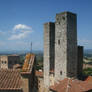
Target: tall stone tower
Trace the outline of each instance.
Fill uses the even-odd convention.
[[[45,88],[48,88],[50,84],[49,74],[50,76],[49,72],[50,74],[50,70],[54,70],[54,62],[55,58],[54,60],[55,56],[55,43],[54,45],[55,41],[55,23],[49,22],[50,23],[45,23],[44,26],[44,84]],[[48,92],[47,90],[46,92]]]
[[[67,77],[77,77],[77,21],[76,14],[75,14],[68,12],[64,12],[56,15],[55,30],[55,81],[61,80]]]

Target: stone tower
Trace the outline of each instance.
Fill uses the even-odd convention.
[[[56,14],[55,30],[55,81],[61,80],[67,77],[75,77],[73,78],[77,77],[77,21],[76,14],[75,14],[68,12],[64,12],[62,13]]]
[[[45,88],[48,88],[50,84],[50,81],[49,76],[50,70],[54,70],[54,62],[55,58],[54,60],[55,56],[55,43],[54,45],[55,41],[55,23],[49,22],[50,23],[45,23],[44,26],[44,82]],[[48,92],[47,90],[46,92]]]
[[[82,76],[83,66],[83,46],[78,46],[78,62],[77,67],[78,69],[77,70],[79,80]]]

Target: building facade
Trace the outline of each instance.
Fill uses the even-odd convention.
[[[19,64],[20,60],[20,57],[17,55],[6,55],[8,56],[2,55],[4,56],[0,56],[0,68],[4,69],[13,68],[13,67],[15,64]]]

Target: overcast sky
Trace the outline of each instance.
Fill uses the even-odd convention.
[[[33,49],[36,50],[42,50],[43,48],[43,24],[50,21],[54,22],[55,20],[56,13],[59,13],[65,11],[70,11],[76,13],[77,13],[77,25],[78,39],[78,43],[79,45],[83,45],[86,49],[92,49],[92,0],[0,0],[0,51],[17,50],[29,50],[30,48],[30,44],[32,40],[33,44]]]

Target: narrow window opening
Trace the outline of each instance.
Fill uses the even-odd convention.
[[[65,17],[63,15],[62,19],[65,20]]]
[[[60,40],[58,40],[58,45],[60,45]]]
[[[60,75],[62,75],[62,71],[60,71]]]
[[[2,63],[3,65],[3,60]]]

